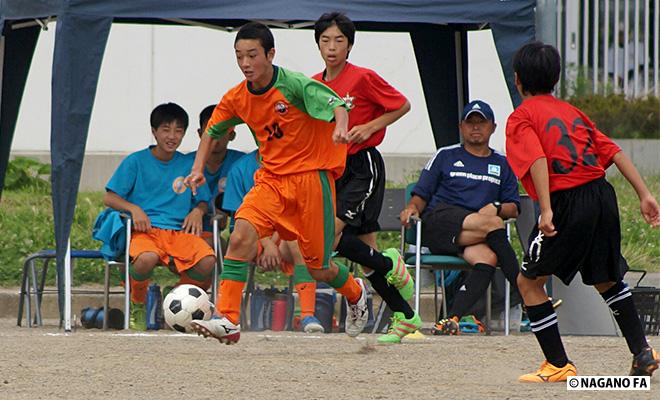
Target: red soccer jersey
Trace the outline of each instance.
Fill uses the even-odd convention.
[[[588,117],[575,107],[550,95],[538,95],[527,99],[509,116],[506,129],[506,145],[508,162],[521,181],[528,194],[534,199],[538,199],[529,170],[532,164],[540,158],[546,157],[548,166],[550,192],[573,188],[604,176],[606,168],[610,166],[614,155],[620,151],[620,147],[599,131]]]
[[[364,124],[376,118],[385,113],[397,110],[403,106],[408,99],[372,70],[356,66],[347,62],[340,74],[334,79],[330,81],[323,80],[323,72],[316,74],[313,78],[326,84],[342,97],[346,104],[350,108],[349,117],[349,131],[353,126]],[[362,143],[348,143],[348,154],[355,154],[361,149],[378,146],[383,140],[385,133],[385,127],[372,135],[369,139]]]

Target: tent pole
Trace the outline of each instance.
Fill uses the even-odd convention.
[[[464,98],[465,100],[465,91],[463,79],[463,51],[462,34],[459,30],[454,32],[455,52],[456,77],[457,97],[457,107],[458,113],[457,120],[461,121],[461,116],[463,109],[465,105]]]
[[[1,35],[0,36],[0,108],[1,110],[2,102],[2,94],[3,84],[4,64],[5,42],[5,37]]]
[[[72,275],[71,254],[70,237],[67,242],[67,246],[66,253],[64,261],[65,301],[64,307],[65,311],[64,320],[64,326],[65,332],[71,332],[71,322],[72,306],[71,302],[72,298]]]

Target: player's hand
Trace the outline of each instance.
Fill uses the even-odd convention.
[[[357,125],[350,129],[350,130],[347,134],[349,142],[354,143],[362,143],[371,137],[375,131],[367,124]]]
[[[345,128],[341,127],[340,124],[336,124],[333,133],[332,138],[334,143],[337,144],[344,144],[349,142],[348,134]]]
[[[282,260],[279,250],[278,246],[271,240],[263,240],[261,243],[263,247],[263,251],[258,258],[257,263],[263,271],[273,271],[280,267]]]
[[[401,224],[407,228],[411,227],[410,226],[410,218],[413,217],[419,218],[419,213],[418,209],[414,206],[409,206],[400,212],[400,220]]]
[[[193,171],[184,179],[184,185],[190,188],[194,196],[197,194],[197,188],[206,183],[206,181],[203,172]]]
[[[140,232],[147,232],[151,229],[151,225],[149,217],[144,212],[140,207],[136,206],[134,209],[130,210],[132,221],[133,226],[135,231]]]
[[[640,200],[640,210],[643,217],[646,222],[651,225],[652,228],[656,228],[660,226],[660,207],[654,197],[649,195],[650,196],[645,197]]]
[[[186,217],[182,225],[182,230],[186,233],[188,233],[199,236],[201,235],[203,227],[202,223],[203,215],[204,214],[202,210],[196,207],[194,207]]]
[[[557,232],[552,221],[553,215],[552,209],[547,211],[543,212],[542,211],[539,217],[538,228],[545,236],[549,237],[556,236]]]

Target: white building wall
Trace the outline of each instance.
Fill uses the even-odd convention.
[[[156,105],[169,101],[179,103],[189,114],[191,123],[180,150],[189,151],[197,147],[198,112],[206,105],[217,102],[224,92],[243,79],[233,54],[234,33],[188,26],[160,26],[113,24],[101,70],[100,78],[91,120],[86,152],[88,157],[130,153],[153,143],[149,125],[149,114]],[[358,65],[372,68],[408,97],[412,105],[412,111],[389,128],[386,138],[379,150],[386,155],[420,157],[420,163],[436,150],[411,41],[408,33],[358,32],[350,61]],[[12,149],[14,155],[48,154],[50,146],[51,67],[55,33],[55,25],[51,24],[48,31],[41,32],[18,118]],[[498,150],[503,150],[505,121],[512,108],[490,31],[469,32],[469,80],[471,99],[483,99],[492,105],[499,125],[491,143]],[[311,30],[276,30],[274,32],[276,43],[275,64],[310,75],[322,70],[323,65]],[[255,148],[251,133],[244,126],[229,147],[245,151]]]

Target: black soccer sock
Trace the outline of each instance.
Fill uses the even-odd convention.
[[[372,248],[361,240],[356,235],[347,232],[343,232],[336,249],[341,256],[375,271],[382,275],[386,275],[392,268],[392,260]]]
[[[485,292],[495,271],[494,267],[487,264],[477,263],[470,272],[466,280],[456,294],[451,308],[448,313],[449,316],[455,316],[460,318],[465,315]]]
[[[402,297],[398,290],[394,286],[389,285],[384,275],[378,273],[373,270],[369,275],[365,274],[365,275],[370,282],[375,291],[380,295],[383,300],[390,308],[393,312],[402,312],[407,320],[414,317],[414,312],[408,303]]]
[[[559,332],[557,321],[557,316],[550,301],[534,306],[527,306],[527,313],[530,320],[531,330],[535,335],[546,358],[546,360],[556,367],[560,368],[566,365],[568,360]]]
[[[648,345],[638,313],[634,304],[630,290],[624,282],[620,281],[603,293],[601,295],[614,314],[615,319],[624,336],[630,350],[633,355],[639,354],[644,348],[648,347]]]
[[[519,271],[519,266],[517,257],[507,237],[506,230],[502,228],[489,232],[486,236],[486,243],[496,255],[498,260],[498,264],[502,270],[506,278],[510,283],[513,288],[517,291],[517,278]]]

